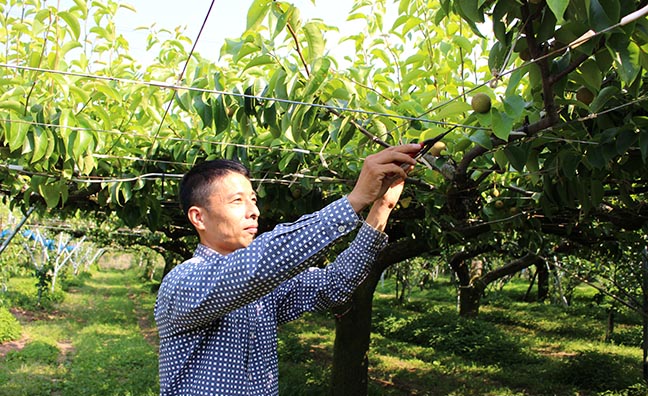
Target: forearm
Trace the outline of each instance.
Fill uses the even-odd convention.
[[[370,225],[374,228],[379,231],[384,232],[390,215],[395,205],[377,200],[372,206],[369,213],[366,218],[365,222]]]

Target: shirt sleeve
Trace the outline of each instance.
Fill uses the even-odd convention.
[[[279,225],[274,230],[260,235],[246,248],[237,250],[226,257],[204,247],[208,254],[197,254],[191,259],[175,268],[166,275],[158,293],[155,310],[156,321],[162,326],[172,326],[179,330],[205,325],[268,294],[283,282],[293,277],[316,262],[324,249],[338,239],[356,228],[360,220],[345,196],[317,212],[303,216],[295,222]]]
[[[297,276],[279,286],[274,294],[277,307],[277,317],[280,324],[296,319],[305,312],[320,311],[345,303],[351,296],[356,288],[367,276],[377,256],[387,243],[387,235],[364,223],[356,237],[349,247],[340,254],[334,262],[323,268],[309,268]]]

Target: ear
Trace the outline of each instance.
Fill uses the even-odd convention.
[[[206,228],[204,223],[203,216],[203,209],[197,206],[193,206],[189,208],[187,215],[189,220],[196,229],[198,231],[202,231]]]

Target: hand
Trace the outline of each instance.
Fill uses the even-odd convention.
[[[405,163],[413,166],[417,162],[411,157],[418,152],[420,148],[420,144],[407,144],[391,147],[383,150],[366,158],[356,184],[348,197],[350,204],[356,212],[361,212],[364,208],[383,196],[392,185],[399,180],[403,180],[407,177],[407,173],[412,167],[405,170],[400,166]]]

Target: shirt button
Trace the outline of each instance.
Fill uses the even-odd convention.
[[[250,339],[254,339],[255,338],[255,334],[254,332],[250,332]]]
[[[344,225],[340,225],[338,228],[338,232],[342,233],[346,231],[346,227]]]

